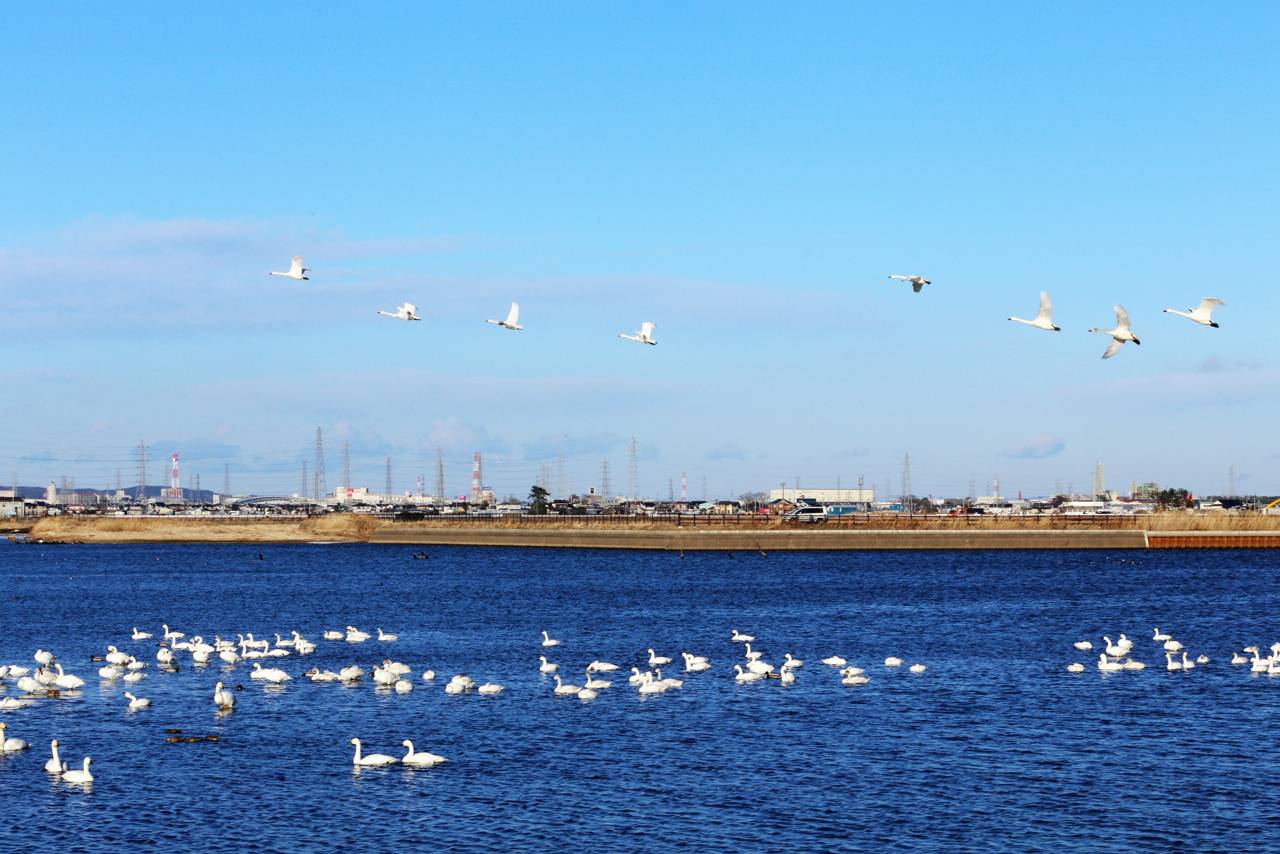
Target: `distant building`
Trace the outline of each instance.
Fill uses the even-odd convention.
[[[1154,482],[1147,482],[1133,485],[1131,492],[1131,498],[1154,499],[1161,489],[1159,484]]]
[[[873,489],[839,489],[813,488],[797,489],[784,487],[770,490],[769,495],[769,503],[780,500],[796,503],[803,497],[824,504],[850,503],[859,504],[868,504],[875,500]]]

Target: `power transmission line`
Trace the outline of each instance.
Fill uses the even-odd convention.
[[[140,441],[136,452],[137,456],[138,478],[138,497],[142,514],[145,515],[146,511],[146,489],[145,485],[146,477],[146,459],[147,449],[144,441]]]

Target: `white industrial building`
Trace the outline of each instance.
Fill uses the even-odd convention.
[[[799,489],[783,487],[770,490],[769,501],[785,500],[794,503],[803,498],[818,502],[822,504],[864,504],[874,502],[874,489],[820,489],[811,488]]]

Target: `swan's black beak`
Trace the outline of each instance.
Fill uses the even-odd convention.
[[[1054,326],[1053,329],[1053,331],[1061,331],[1061,328],[1056,326]]]
[[[1135,344],[1140,346],[1141,342],[1138,339],[1134,338],[1133,340]]]
[[[1219,324],[1216,322],[1211,322],[1210,325],[1213,328],[1219,328]]]

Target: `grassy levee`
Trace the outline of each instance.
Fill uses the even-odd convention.
[[[269,543],[331,541],[394,543],[690,549],[1005,548],[1036,548],[1143,547],[1149,534],[1280,535],[1279,516],[1173,513],[1131,517],[944,517],[862,516],[809,524],[755,517],[652,518],[648,517],[445,517],[416,521],[394,521],[365,515],[338,513],[309,517],[137,517],[55,516],[38,520],[28,534],[34,539],[70,543],[147,543],[184,542]]]

